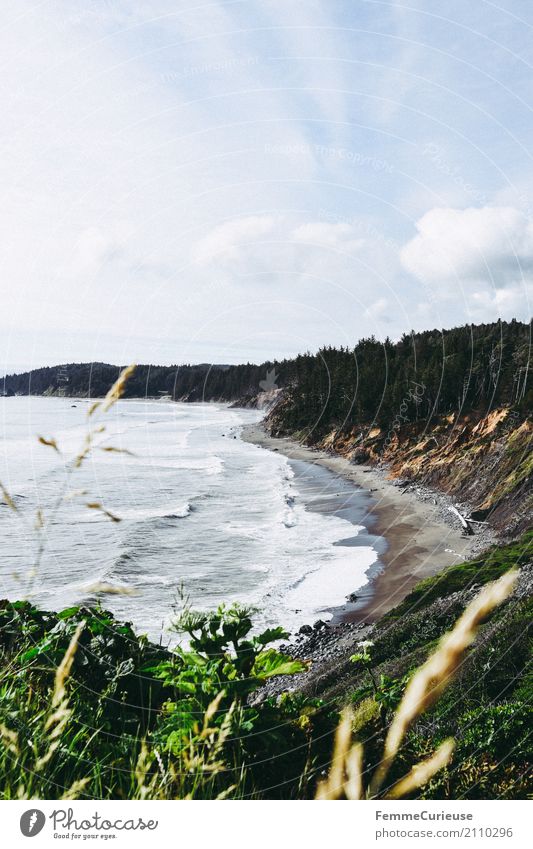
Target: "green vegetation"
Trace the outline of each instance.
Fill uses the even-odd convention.
[[[533,532],[529,530],[520,540],[424,581],[374,628],[371,641],[362,641],[346,661],[345,692],[353,710],[342,709],[347,697],[309,697],[294,687],[277,695],[267,688],[273,678],[305,672],[307,665],[270,645],[288,637],[279,627],[253,636],[251,610],[235,605],[204,614],[185,609],[174,625],[188,643],[170,651],[154,645],[101,608],[72,607],[59,613],[42,612],[27,602],[0,602],[0,795],[4,798],[125,798],[129,799],[222,798],[357,798],[416,795],[425,798],[521,798],[527,794],[531,724],[531,547]],[[105,401],[92,405],[87,418],[107,411],[130,385],[134,368],[127,368],[108,391]],[[91,453],[94,437],[105,427],[96,422],[69,464],[73,472]],[[516,576],[508,571],[515,565],[523,571],[515,594],[509,598]],[[18,508],[2,486],[2,498],[13,512]],[[118,520],[96,501],[86,505]],[[43,443],[58,452],[56,440],[40,438]],[[481,584],[490,584],[476,598]]]
[[[337,711],[298,694],[252,701],[247,697],[273,676],[301,671],[306,666],[267,646],[286,635],[280,628],[249,638],[251,623],[248,610],[235,606],[206,615],[187,611],[176,627],[189,633],[190,647],[169,652],[135,635],[130,626],[118,623],[105,610],[74,607],[57,614],[41,612],[26,602],[2,602],[0,609],[0,653],[3,670],[0,681],[0,787],[2,798],[84,796],[95,798],[203,798],[255,796],[307,797],[314,787],[314,773],[327,759]],[[57,670],[75,637],[75,645],[66,695],[56,699]]]
[[[530,758],[533,723],[532,645],[531,636],[533,601],[526,585],[522,594],[500,607],[480,629],[474,645],[466,655],[444,695],[413,726],[390,775],[398,779],[413,760],[422,760],[447,739],[454,738],[457,745],[449,764],[417,794],[425,798],[522,798],[527,797],[531,774]],[[490,550],[485,557],[449,568],[439,575],[421,582],[401,604],[382,619],[373,635],[373,646],[354,656],[355,668],[361,667],[361,672],[353,679],[350,700],[355,707],[358,740],[366,741],[368,753],[367,769],[378,761],[383,718],[387,698],[397,698],[416,668],[435,650],[436,639],[453,624],[480,584],[486,584],[506,572],[511,565],[521,565],[525,579],[531,581],[531,550],[533,532],[528,532],[515,543]],[[377,686],[368,687],[369,668]],[[387,723],[391,718],[387,704]]]
[[[174,625],[187,642],[171,651],[154,645],[101,608],[73,607],[56,614],[40,611],[27,602],[1,602],[0,611],[0,792],[3,798],[314,798],[338,798],[344,785],[333,767],[329,781],[316,786],[330,763],[333,734],[345,699],[311,698],[295,690],[269,696],[265,686],[272,678],[304,672],[308,664],[270,646],[287,636],[280,628],[253,635],[250,611],[235,604],[207,614],[186,609]],[[346,793],[379,792],[435,798],[520,798],[527,792],[528,744],[531,731],[531,642],[528,634],[533,606],[531,595],[522,593],[501,605],[502,597],[469,615],[478,631],[475,643],[461,613],[474,594],[469,591],[472,564],[462,564],[463,583],[457,582],[458,567],[453,568],[455,595],[449,600],[446,573],[437,588],[444,591],[430,602],[415,590],[420,609],[391,616],[377,625],[372,640],[354,645],[352,682],[348,695],[354,714],[344,714],[335,739],[345,747],[336,760],[361,773],[346,779]],[[486,581],[505,571],[516,554],[525,565],[530,533],[514,546],[490,552]],[[401,738],[386,766],[387,782],[382,769],[391,731],[397,724],[403,715]],[[415,763],[428,762],[423,788],[404,779]],[[422,678],[427,695],[414,706],[409,687]],[[450,645],[438,641],[454,626],[457,634]]]

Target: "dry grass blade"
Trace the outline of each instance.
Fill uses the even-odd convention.
[[[92,442],[93,436],[92,431],[86,434],[83,445],[80,451],[74,460],[74,468],[79,468],[90,452],[92,447]]]
[[[359,800],[363,798],[364,791],[363,788],[363,747],[361,743],[355,743],[346,756],[346,774],[347,776],[344,789],[347,800]]]
[[[61,662],[57,668],[55,676],[54,689],[51,704],[51,711],[45,723],[44,728],[47,733],[48,746],[46,752],[35,761],[35,771],[39,772],[49,762],[60,745],[62,735],[72,713],[68,706],[65,685],[70,672],[78,644],[80,635],[85,625],[84,620],[77,627],[70,641],[69,645]]]
[[[77,799],[83,790],[90,780],[89,778],[84,778],[74,781],[71,785],[60,798],[64,801],[68,801]]]
[[[208,706],[205,712],[204,717],[204,726],[203,724],[204,731],[209,728],[210,720],[215,716],[217,712],[221,702],[225,694],[223,689]]]
[[[64,495],[62,501],[69,501],[74,499],[80,497],[87,495],[87,490],[83,489],[74,490]]]
[[[125,595],[130,596],[137,595],[138,591],[131,587],[124,585],[118,585],[102,582],[98,582],[88,585],[83,588],[85,593],[100,593],[114,595]]]
[[[143,741],[140,753],[135,768],[135,775],[138,795],[140,799],[145,799],[150,796],[153,783],[153,779],[147,782],[152,759],[145,742]]]
[[[101,406],[102,402],[98,400],[91,405],[87,412],[87,416],[88,418],[92,416],[97,409]]]
[[[43,756],[37,759],[35,763],[35,771],[39,772],[52,758],[60,743],[60,739],[56,739],[50,743],[46,752]]]
[[[45,446],[50,447],[54,450],[59,454],[61,454],[60,450],[55,439],[51,438],[45,438],[41,436],[38,436],[39,443]]]
[[[127,449],[120,448],[113,446],[99,446],[99,450],[106,452],[119,453],[131,456],[135,456],[133,452]]]
[[[351,745],[352,711],[346,707],[341,714],[341,718],[336,730],[331,768],[327,778],[318,784],[315,799],[320,800],[334,800],[342,798],[345,783],[346,761],[349,755]]]
[[[66,700],[59,707],[59,708],[49,715],[45,723],[45,730],[50,731],[48,730],[52,729],[49,734],[49,739],[54,739],[59,736],[70,715],[70,711],[66,706]]]
[[[395,784],[387,794],[385,798],[392,799],[404,798],[408,794],[424,785],[438,772],[448,764],[452,756],[455,744],[454,740],[450,738],[445,740],[431,757],[414,766],[407,775]]]
[[[124,393],[125,387],[127,382],[134,372],[136,368],[136,364],[132,364],[122,370],[122,371],[116,381],[108,391],[101,405],[102,412],[106,412],[115,402],[121,398]],[[91,415],[96,407],[94,404],[93,407],[89,410],[88,415]]]
[[[4,486],[0,482],[0,490],[3,499],[9,508],[15,512],[18,512],[18,509],[9,493]]]
[[[52,700],[52,707],[57,708],[61,703],[65,696],[65,684],[70,672],[77,648],[80,636],[86,623],[83,619],[77,627],[70,641],[69,645],[61,662],[57,668],[55,675],[54,690]]]
[[[20,755],[18,733],[8,728],[2,723],[0,723],[0,737],[7,749],[17,756]]]
[[[405,735],[414,720],[433,704],[450,681],[460,664],[465,651],[474,641],[478,627],[491,611],[509,596],[517,579],[518,570],[510,570],[497,581],[486,586],[481,592],[467,607],[453,629],[442,638],[437,649],[420,668],[409,682],[402,700],[396,711],[385,742],[383,758],[372,780],[370,787],[370,795],[375,796],[379,791]]]
[[[98,502],[87,502],[86,507],[93,510],[97,510],[107,517],[113,522],[117,523],[122,521],[121,518],[112,513],[108,509],[104,508],[102,504]]]
[[[233,701],[229,709],[224,717],[219,729],[218,730],[218,735],[216,739],[215,751],[217,752],[221,750],[226,741],[230,735],[234,724],[234,718],[237,711],[237,703]]]
[[[216,800],[224,800],[228,798],[237,788],[239,784],[235,784],[231,785],[223,791],[219,793],[216,797]]]

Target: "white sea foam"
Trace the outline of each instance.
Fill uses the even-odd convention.
[[[58,609],[83,598],[83,588],[99,581],[132,585],[139,593],[134,596],[105,596],[104,604],[156,639],[161,621],[169,617],[180,584],[195,606],[212,608],[224,601],[240,600],[258,607],[258,625],[282,624],[290,628],[327,616],[365,581],[365,572],[377,556],[370,545],[338,545],[340,541],[365,531],[334,513],[326,515],[307,509],[308,503],[319,501],[334,479],[328,471],[310,467],[311,488],[285,457],[234,438],[243,424],[259,420],[257,411],[229,409],[219,404],[177,404],[142,401],[121,401],[113,409],[109,441],[134,452],[134,457],[95,452],[76,474],[71,489],[86,489],[87,496],[64,504],[47,536],[47,545],[39,573],[36,601]],[[26,535],[21,534],[21,523],[7,510],[0,511],[0,534],[4,555],[0,570],[0,591],[4,597],[20,597],[21,589],[12,574],[25,574],[34,546],[31,528],[37,506],[48,516],[64,477],[63,461],[53,452],[37,444],[31,433],[62,434],[64,444],[75,452],[84,437],[84,409],[72,408],[69,399],[41,398],[0,398],[3,446],[1,477],[20,496],[21,509],[28,518]],[[83,501],[98,502],[123,520],[111,523],[103,513],[83,507]]]

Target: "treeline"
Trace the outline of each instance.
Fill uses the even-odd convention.
[[[276,413],[279,425],[288,432],[312,427],[315,435],[335,427],[350,428],[359,424],[386,426],[405,410],[410,421],[455,412],[483,411],[501,405],[511,406],[522,416],[533,408],[533,392],[531,381],[531,325],[513,321],[464,326],[446,331],[435,330],[406,334],[395,344],[389,338],[382,342],[373,337],[360,340],[353,349],[324,347],[315,354],[306,353],[293,359],[259,364],[158,366],[140,365],[127,385],[125,397],[151,397],[166,394],[176,400],[199,401],[219,400],[223,401],[252,400],[263,388],[285,388],[283,404],[279,405]],[[117,377],[119,367],[101,363],[69,364],[5,377],[3,383],[4,394],[65,394],[69,396],[101,397]]]
[[[449,330],[406,334],[396,343],[386,340],[381,342],[372,337],[360,341],[354,349],[325,347],[313,357],[298,358],[282,404],[275,411],[277,430],[296,431],[311,428],[315,437],[334,428],[350,429],[357,425],[375,425],[386,429],[406,421],[427,420],[433,416],[454,413],[484,412],[497,406],[511,406],[520,416],[529,414],[533,406],[533,390],[531,380],[531,329],[529,325],[514,321],[473,326],[466,326]]]

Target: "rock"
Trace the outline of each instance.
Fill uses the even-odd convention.
[[[313,628],[313,630],[317,631],[329,628],[328,624],[322,620],[318,620],[314,623]]]
[[[298,632],[298,634],[307,635],[313,634],[313,630],[312,626],[303,624],[300,628]]]
[[[360,464],[368,462],[370,458],[370,454],[368,450],[362,447],[358,447],[353,450],[351,458],[351,462],[354,464]]]
[[[354,592],[347,596],[348,601],[353,602],[357,601],[359,597],[359,596]]]

